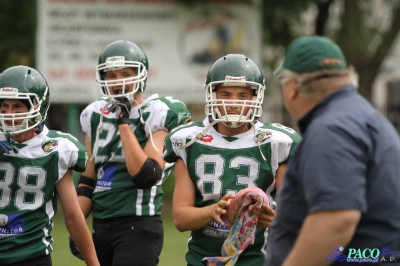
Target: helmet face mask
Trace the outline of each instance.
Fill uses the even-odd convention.
[[[0,74],[0,101],[3,105],[3,101],[12,102],[6,100],[19,100],[28,108],[28,112],[8,113],[5,110],[0,113],[0,134],[5,134],[16,135],[40,127],[46,118],[48,109],[50,105],[49,98],[49,91],[47,82],[43,76],[36,70],[32,68],[24,66],[16,66],[5,70],[5,71]]]
[[[141,48],[132,42],[126,41],[116,41],[106,46],[101,53],[99,57],[99,63],[96,69],[96,80],[100,86],[102,95],[112,99],[123,97],[126,97],[132,101],[135,92],[144,92],[147,80],[148,72],[148,64],[147,57]],[[131,67],[137,75],[116,79],[107,80],[106,76],[106,72],[119,70]],[[118,94],[114,94],[114,88],[118,86]]]
[[[234,128],[246,123],[256,120],[261,116],[265,88],[263,76],[258,66],[250,59],[243,55],[235,54],[230,54],[214,62],[207,75],[205,87],[206,87],[206,103],[205,112],[212,120],[221,122],[228,127]],[[226,99],[217,99],[216,90],[218,86],[241,87],[248,87],[254,90],[253,96],[251,100],[242,100],[236,99],[232,100]],[[239,107],[240,111],[236,114],[228,114],[227,109],[234,106]]]

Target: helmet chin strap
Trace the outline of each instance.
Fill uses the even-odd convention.
[[[230,122],[222,121],[220,122],[227,127],[232,128],[237,128],[241,126],[245,123],[247,122],[240,122],[234,121]],[[227,118],[228,120],[230,119],[228,118]],[[225,117],[220,117],[223,118]]]
[[[213,119],[216,120],[217,120],[221,122],[226,126],[230,128],[237,128],[241,126],[245,123],[250,122],[249,120],[251,120],[249,118],[252,112],[251,108],[245,116],[241,115],[225,115],[223,116],[218,108],[215,108],[215,112],[218,119]]]
[[[20,135],[21,133],[26,131],[30,129],[29,124],[29,118],[23,118],[23,120],[20,125],[14,125],[16,119],[14,118],[13,122],[13,126],[9,126],[5,125],[5,123],[2,124],[3,131],[6,132],[11,135],[14,136]]]

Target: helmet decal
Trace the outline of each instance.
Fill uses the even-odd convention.
[[[110,71],[119,70],[124,68],[125,58],[124,56],[113,56],[111,57],[107,57],[105,63],[106,67],[104,70],[104,72]]]
[[[58,145],[58,141],[54,139],[50,139],[43,141],[43,142],[41,146],[42,148],[45,153],[49,153],[55,149]]]
[[[246,81],[246,78],[244,76],[238,77],[227,76],[225,77],[225,81],[226,81],[230,82],[228,81],[242,82]]]
[[[0,88],[0,93],[3,95],[9,94],[12,95],[16,95],[18,94],[18,90],[17,88],[5,87],[4,88]]]

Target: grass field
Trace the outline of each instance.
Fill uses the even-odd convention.
[[[184,258],[187,247],[186,242],[190,232],[181,233],[174,227],[171,215],[171,205],[169,200],[164,202],[162,215],[164,226],[164,244],[160,259],[159,266],[174,266],[187,265]],[[55,228],[53,231],[54,242],[53,244],[54,250],[52,253],[53,266],[81,266],[85,265],[84,263],[73,256],[70,252],[68,244],[68,238],[69,234],[65,227],[61,208],[60,207],[54,219]],[[91,227],[91,219],[87,220],[90,229]]]

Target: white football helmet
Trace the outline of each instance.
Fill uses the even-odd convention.
[[[44,124],[50,104],[50,94],[47,82],[41,73],[31,67],[23,66],[15,66],[7,69],[0,73],[0,102],[6,99],[16,99],[21,101],[28,107],[28,112],[22,113],[7,114],[2,112],[0,114],[0,133],[5,134],[16,135],[29,130],[42,127]]]
[[[206,101],[205,112],[212,120],[222,122],[229,127],[237,127],[247,122],[251,122],[258,119],[262,113],[262,107],[264,95],[265,85],[263,74],[257,64],[249,58],[240,54],[229,54],[217,60],[210,68],[206,77],[205,87],[206,91]],[[255,90],[252,100],[230,100],[216,99],[216,95],[215,90],[216,86],[239,86],[250,87]],[[226,108],[229,106],[238,106],[239,104],[242,108],[241,114],[227,114]],[[222,115],[218,107],[223,106],[226,115]],[[245,114],[244,111],[246,107],[250,108]]]
[[[139,91],[144,93],[148,74],[148,62],[147,57],[143,50],[139,46],[132,42],[124,40],[119,40],[108,45],[104,48],[99,57],[98,64],[96,68],[96,81],[100,86],[102,95],[113,99],[123,97],[127,97],[131,102],[133,99],[133,94]],[[107,71],[123,69],[126,68],[134,68],[137,76],[120,79],[106,80],[106,73]],[[110,87],[121,86],[122,90],[120,94],[117,95],[111,94]],[[133,91],[128,91],[127,85],[130,85],[133,84]]]

